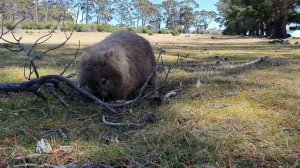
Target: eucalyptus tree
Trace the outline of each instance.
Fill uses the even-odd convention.
[[[183,27],[183,31],[184,33],[188,33],[192,25],[193,25],[196,18],[195,19],[194,9],[199,7],[199,4],[194,0],[185,0],[181,2],[180,1],[179,7],[180,5],[179,13],[180,11],[179,18],[179,24]]]
[[[153,11],[151,16],[150,14],[150,19],[148,27],[151,30],[156,31],[160,29],[161,29],[161,24],[162,24],[164,19],[163,16],[162,9],[162,5],[160,4],[154,4],[155,6],[154,11]]]
[[[213,20],[215,20],[217,17],[218,16],[216,12],[212,11],[200,10],[202,11],[195,11],[195,19],[194,26],[196,29],[196,31],[198,34],[201,29],[206,30],[208,28],[209,24],[211,24]]]
[[[126,27],[130,27],[134,26],[133,6],[133,4],[127,0],[114,0],[113,3],[113,8],[114,12],[113,19],[114,19],[118,22],[118,26]]]
[[[97,23],[108,24],[108,22],[112,20],[113,18],[113,14],[114,10],[112,4],[113,6],[113,1],[111,0],[95,0],[95,10],[97,21]]]
[[[172,30],[178,27],[179,25],[179,13],[180,15],[179,6],[179,2],[175,0],[165,0],[162,2],[162,6],[164,13],[163,11],[164,19],[166,24],[166,28],[170,30]]]
[[[155,16],[157,13],[158,12],[156,7],[153,3],[148,0],[132,0],[132,1],[134,8],[137,27],[137,28],[139,27],[139,23],[141,23],[141,27],[146,27],[146,25],[148,25],[151,20],[151,18],[155,17]]]

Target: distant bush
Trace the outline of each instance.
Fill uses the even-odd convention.
[[[45,29],[53,29],[54,27],[54,23],[49,22],[50,23],[48,23],[45,25]]]
[[[133,28],[127,28],[127,31],[131,32],[135,32],[135,29]]]
[[[62,31],[70,31],[74,30],[76,32],[89,32],[96,31],[96,26],[94,25],[77,24],[76,24],[69,22],[67,24],[66,22],[64,28],[63,26],[59,29]]]
[[[138,33],[142,33],[146,34],[153,35],[153,32],[150,30],[146,28],[137,28],[133,29],[134,31],[134,32]]]
[[[46,29],[45,26],[45,24],[40,22],[27,21],[23,21],[21,24],[21,28],[24,29],[35,30],[39,30]]]
[[[156,32],[159,34],[169,34],[169,31],[165,29],[161,29]]]
[[[148,29],[143,28],[142,31],[142,33],[148,33]]]
[[[75,24],[70,22],[66,22],[68,23],[65,23],[64,28],[63,26],[61,27],[60,28],[61,31],[72,31],[74,27]]]
[[[89,30],[89,29],[88,25],[78,24],[74,24],[74,28],[73,26],[74,31],[79,32],[88,32]]]
[[[40,22],[25,21],[21,23],[21,25],[22,29],[37,30],[47,29],[45,27],[45,24]]]
[[[102,32],[109,32],[126,31],[139,33],[143,33],[151,35],[154,33],[152,31],[146,28],[139,28],[125,27],[115,26],[107,24],[77,24],[70,22],[65,22],[64,27],[61,23],[58,28],[62,31],[70,31],[74,30],[76,32],[97,32],[95,31]],[[27,30],[33,30],[50,29],[54,27],[56,23],[52,22],[45,23],[39,22],[27,21],[23,21],[21,24],[22,29]],[[165,30],[163,29],[159,32],[162,34],[169,33]],[[13,23],[10,24],[12,28],[13,24]]]
[[[172,34],[171,32],[172,36],[176,36],[180,35],[179,31],[177,29],[173,29]]]
[[[10,30],[12,30],[15,24],[13,21],[8,21],[4,22],[4,27],[5,27]]]
[[[107,24],[101,24],[97,25],[97,31],[100,32],[110,32],[112,28],[112,26]]]

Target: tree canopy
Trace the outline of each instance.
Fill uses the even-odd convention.
[[[44,22],[44,23],[59,19],[62,15],[66,16],[68,21],[78,24],[88,24],[92,23],[99,24],[115,24],[122,27],[128,27],[147,28],[155,31],[159,30],[163,27],[170,31],[179,31],[184,33],[188,33],[197,28],[206,29],[211,22],[216,17],[216,13],[209,11],[198,11],[199,4],[194,0],[183,0],[179,1],[175,0],[164,0],[159,5],[149,0],[80,0],[82,1],[74,0],[0,0],[0,15],[2,19],[14,22],[25,17],[27,21],[38,22]],[[205,26],[199,26],[200,22]]]
[[[220,0],[217,4],[218,11],[222,17],[221,21],[225,28],[224,33],[227,34],[249,35],[264,36],[270,36],[273,38],[284,38],[288,37],[286,29],[287,24],[292,22],[299,23],[299,13],[296,9],[299,7],[300,1],[298,0]]]

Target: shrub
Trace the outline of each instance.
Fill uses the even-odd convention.
[[[135,32],[134,28],[127,28],[127,31],[131,32]]]
[[[101,25],[97,25],[97,31],[100,32],[110,32],[109,29],[110,31],[111,27],[110,25],[103,24],[99,24]]]
[[[61,31],[72,31],[73,29],[75,24],[71,23],[72,22],[68,22],[64,24],[66,25],[65,26],[60,28]]]
[[[169,32],[165,29],[160,29],[160,31],[159,29],[157,33],[160,34],[169,34]]]
[[[48,23],[45,25],[45,29],[50,29],[55,28],[53,26],[55,25],[52,23]]]
[[[39,22],[25,21],[21,23],[21,27],[22,29],[26,29],[33,30],[31,29],[38,30],[45,29],[45,25],[43,23]]]
[[[86,30],[84,26],[85,25],[79,24],[74,24],[73,29],[75,30],[73,31],[81,32],[85,32]]]
[[[154,33],[152,31],[146,28],[138,28],[140,29],[135,29],[135,32],[138,33],[142,33],[151,35]]]
[[[72,30],[76,32],[87,32],[91,31],[91,26],[89,25],[80,24],[76,24],[69,22],[70,23],[66,23],[65,26],[60,28],[62,32],[63,31],[72,31]]]
[[[5,27],[10,30],[12,30],[15,24],[13,21],[8,21],[4,22],[4,27]]]
[[[148,33],[148,30],[144,28],[142,29],[142,33]]]
[[[173,29],[172,34],[171,32],[172,36],[176,36],[180,35],[180,34],[177,29]]]

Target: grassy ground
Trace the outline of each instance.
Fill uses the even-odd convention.
[[[175,63],[178,51],[181,57],[179,64],[171,73],[167,81],[163,81],[164,74],[160,74],[160,84],[170,84],[160,92],[164,93],[180,86],[184,89],[169,101],[165,101],[160,105],[154,105],[150,102],[146,101],[131,107],[132,111],[124,109],[119,115],[112,115],[98,106],[88,102],[75,93],[69,92],[65,99],[72,106],[67,108],[54,98],[49,95],[50,101],[46,102],[28,94],[0,94],[0,166],[14,165],[27,163],[42,164],[46,163],[55,165],[76,162],[80,165],[90,162],[98,163],[103,162],[113,165],[140,167],[291,167],[300,167],[300,49],[298,45],[269,44],[267,39],[258,39],[230,37],[221,36],[215,40],[203,35],[187,37],[183,35],[174,37],[170,35],[142,35],[150,41],[154,48],[163,47],[167,52],[164,58],[167,65]],[[62,49],[50,53],[44,61],[39,64],[41,74],[55,74],[59,73],[75,53],[77,41],[81,40],[82,48],[81,53],[88,49],[91,45],[109,35],[104,33],[75,33],[69,43]],[[21,53],[13,53],[0,48],[0,82],[24,82],[23,67],[27,60]],[[158,121],[138,129],[108,127],[102,123],[102,115],[107,116],[108,120],[116,122],[137,122],[144,114],[153,113],[158,117]],[[25,158],[34,153],[36,142],[42,138],[47,138],[54,149],[54,153],[35,158]],[[269,56],[270,60],[262,66],[246,69],[240,69],[228,71],[226,67],[237,64],[241,64],[262,56]],[[60,33],[55,33],[53,39],[39,48],[38,52],[58,43],[63,39],[64,35]],[[44,32],[24,33],[24,41],[28,46],[35,39],[41,36]],[[195,82],[200,79],[202,84],[198,89]],[[78,60],[71,69],[71,73],[78,65]],[[226,57],[231,61],[227,62],[222,61],[222,57]],[[60,150],[66,146],[68,150]]]

